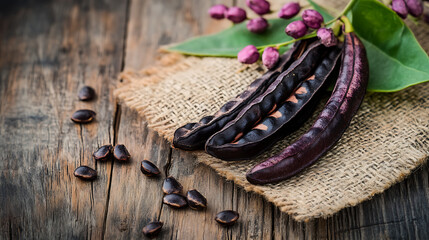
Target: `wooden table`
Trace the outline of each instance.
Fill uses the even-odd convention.
[[[208,167],[196,164],[191,155],[170,148],[170,144],[148,129],[144,120],[133,111],[119,104],[113,96],[118,74],[125,69],[137,69],[154,63],[158,46],[202,34],[215,32],[224,27],[224,23],[218,24],[207,16],[206,10],[217,1],[232,5],[234,1],[194,0],[63,0],[16,0],[0,2],[0,232],[0,239],[74,239],[95,238],[117,239],[142,238],[141,228],[151,220],[161,219],[165,224],[160,239],[313,239],[317,238],[366,239],[429,239],[429,192],[428,165],[423,166],[404,181],[370,200],[355,207],[345,209],[330,219],[318,219],[304,223],[297,223],[259,196],[249,193],[220,177]],[[206,195],[209,205],[208,211],[174,210],[161,204],[162,194],[160,190],[162,179],[148,179],[141,174],[139,164],[142,159],[150,159],[163,167],[164,175],[173,175],[183,184],[185,189],[196,188]],[[124,143],[132,153],[132,160],[125,164],[114,162],[95,162],[91,155],[97,147],[109,143]],[[233,208],[241,213],[240,222],[231,228],[222,228],[212,220],[217,211]],[[97,113],[97,121],[87,125],[74,124],[70,120],[71,113],[80,108],[94,109]],[[98,179],[93,182],[83,182],[72,175],[78,165],[88,165],[98,170]],[[98,95],[94,102],[80,102],[76,96],[78,89],[86,84],[94,87]]]

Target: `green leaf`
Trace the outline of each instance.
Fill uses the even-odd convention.
[[[369,91],[384,92],[391,92],[398,91],[407,87],[424,82],[429,81],[429,57],[419,44],[411,31],[397,15],[397,14],[376,0],[358,0],[354,4],[351,10],[351,17],[352,24],[357,34],[363,42],[366,48],[370,67],[370,76],[368,88]]]
[[[243,48],[248,45],[254,45],[258,47],[270,44],[274,44],[292,40],[290,36],[286,35],[284,31],[285,27],[292,21],[298,20],[298,17],[289,20],[281,19],[269,19],[268,21],[270,25],[268,29],[262,34],[256,34],[247,30],[245,22],[235,25],[223,31],[216,34],[198,37],[191,39],[168,48],[167,50],[189,55],[202,56],[234,57],[236,57],[237,53]]]

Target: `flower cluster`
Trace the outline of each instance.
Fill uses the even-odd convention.
[[[392,4],[391,6],[392,10],[396,12],[400,17],[404,19],[407,18],[408,14],[409,14],[415,17],[419,17],[422,16],[423,12],[423,2],[420,0],[392,0]]]
[[[307,34],[308,28],[317,29],[317,36],[322,44],[328,47],[333,46],[337,44],[337,39],[332,29],[325,28],[321,28],[324,22],[324,20],[321,14],[315,10],[309,9],[303,12],[302,16],[302,20],[298,20],[291,23],[285,29],[286,34],[294,38],[301,38]],[[263,47],[259,50],[254,45],[248,45],[238,53],[238,60],[242,63],[251,64],[257,61],[260,56],[260,51],[263,51],[262,58],[263,64],[269,69],[274,68],[277,64],[279,57],[278,46],[271,46]],[[286,18],[291,18],[298,14],[301,8],[298,3],[292,2],[284,5],[278,14],[279,17]]]
[[[269,26],[268,21],[264,18],[262,16],[266,14],[271,12],[270,9],[270,3],[265,0],[246,0],[246,5],[257,14],[261,17],[251,19],[247,23],[247,29],[254,33],[261,33],[265,31]],[[222,4],[212,6],[209,10],[209,13],[212,18],[217,19],[221,19],[225,18],[235,23],[240,23],[248,19],[247,14],[245,10],[239,7],[234,6],[229,8]]]

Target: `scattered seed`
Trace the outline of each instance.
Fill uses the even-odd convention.
[[[157,221],[153,221],[155,222],[151,222],[144,227],[143,230],[144,235],[150,238],[153,238],[157,236],[161,230],[163,226],[163,222]]]
[[[238,220],[239,216],[238,212],[230,210],[226,210],[221,212],[220,212],[216,215],[215,220],[220,224],[224,226],[232,226]]]
[[[116,159],[120,161],[128,161],[130,157],[130,154],[126,148],[123,144],[119,144],[115,146],[114,151],[114,155],[115,159]]]
[[[177,194],[181,192],[183,188],[181,184],[173,177],[169,176],[171,177],[167,177],[164,181],[162,189],[165,194],[170,194],[175,193]]]
[[[84,101],[89,101],[93,99],[95,95],[95,91],[92,87],[88,86],[83,86],[78,93],[78,96],[79,100]]]
[[[81,109],[83,110],[78,110],[72,114],[71,120],[75,122],[76,123],[87,123],[91,122],[94,118],[96,114],[94,111],[86,109]]]
[[[173,193],[174,194],[169,194],[164,196],[163,201],[163,203],[175,208],[182,208],[187,206],[187,202],[185,197],[181,195]]]
[[[109,144],[110,145],[104,145],[102,146],[97,150],[93,153],[94,159],[97,160],[103,161],[107,160],[111,157],[112,149],[113,151],[113,146]]]
[[[74,176],[84,180],[92,180],[96,178],[97,176],[97,171],[87,166],[81,166],[77,168],[76,168],[74,172]]]
[[[199,210],[203,209],[207,207],[207,201],[205,197],[195,189],[193,189],[188,191],[186,196],[188,204],[192,209]]]
[[[141,169],[142,173],[149,177],[158,176],[160,173],[160,171],[156,165],[151,162],[147,160],[143,160],[141,163]]]

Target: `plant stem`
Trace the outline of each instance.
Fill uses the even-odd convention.
[[[326,23],[326,25],[332,24],[333,23],[338,19],[339,19],[343,16],[347,14],[348,10],[349,12],[350,10],[353,6],[357,0],[351,0],[343,10],[337,17]]]
[[[291,44],[300,40],[308,39],[314,37],[316,37],[316,31],[314,31],[300,38],[289,40],[291,41],[282,42],[284,43],[271,44],[257,47],[257,48],[262,50],[268,47],[274,47],[279,48],[283,46],[285,46]]]

